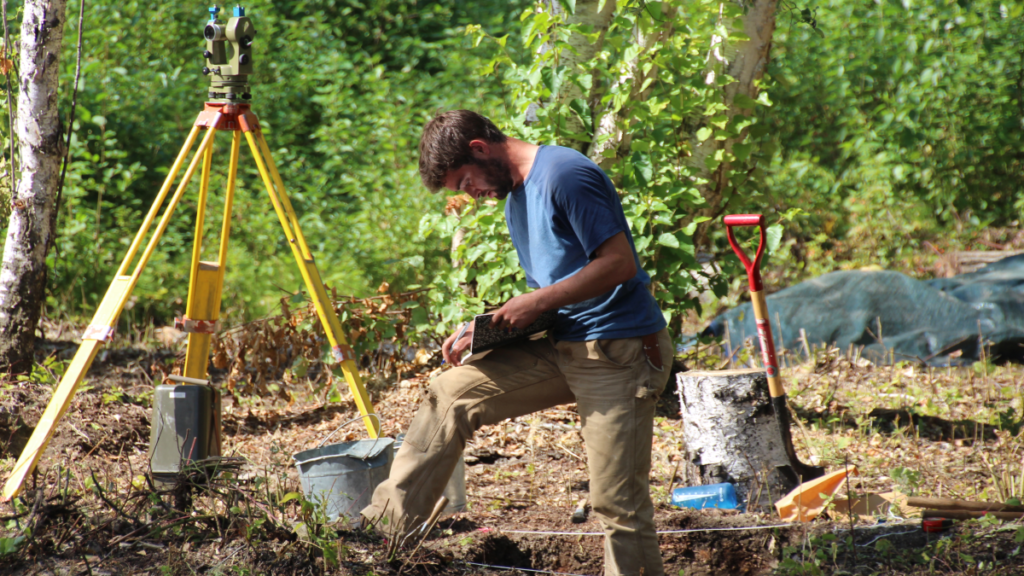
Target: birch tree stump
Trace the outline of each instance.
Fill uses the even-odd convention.
[[[684,482],[691,486],[724,482],[733,483],[740,499],[751,509],[757,504],[769,506],[792,488],[775,468],[789,463],[772,406],[765,372],[759,368],[721,371],[690,371],[677,374],[677,386],[683,424],[684,454],[689,465],[683,475]]]

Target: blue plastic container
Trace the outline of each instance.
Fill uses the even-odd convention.
[[[675,488],[671,495],[671,505],[678,507],[684,507],[698,509],[712,508],[729,509],[739,509],[738,501],[734,486],[729,482],[709,485]]]

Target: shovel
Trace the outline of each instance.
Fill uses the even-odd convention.
[[[748,274],[750,294],[755,316],[757,330],[773,408],[777,419],[783,444],[790,464],[777,467],[781,474],[793,485],[797,485],[805,481],[821,477],[824,473],[824,467],[808,466],[800,461],[794,450],[790,429],[790,414],[788,410],[786,394],[779,374],[769,318],[759,267],[765,245],[766,226],[764,216],[759,214],[727,215],[724,220],[730,245],[743,264]],[[732,227],[758,226],[760,231],[760,240],[753,263],[738,245],[733,232]]]

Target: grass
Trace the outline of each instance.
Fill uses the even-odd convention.
[[[921,494],[973,500],[1006,499],[1011,485],[1019,488],[1024,438],[1021,434],[1020,407],[1024,401],[1024,373],[1019,366],[977,365],[961,369],[926,368],[906,363],[876,367],[845,356],[835,349],[816,351],[815,360],[790,368],[787,373],[795,384],[790,393],[791,402],[806,423],[802,437],[812,455],[824,462],[835,464],[847,458],[861,469],[860,485],[867,490],[891,488],[895,484]]]

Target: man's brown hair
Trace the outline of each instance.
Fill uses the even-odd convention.
[[[422,181],[431,192],[436,192],[443,187],[448,173],[474,161],[469,143],[478,139],[497,144],[504,143],[508,138],[489,119],[475,112],[467,110],[455,110],[442,113],[430,121],[424,128],[419,147],[420,154],[419,169]]]

